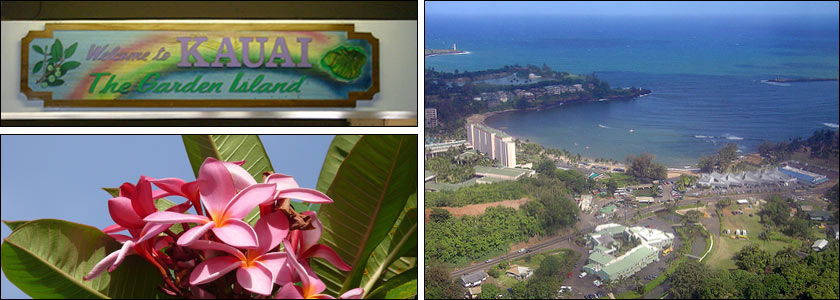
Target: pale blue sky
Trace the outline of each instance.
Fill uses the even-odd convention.
[[[0,193],[2,197],[0,218],[4,220],[28,220],[44,218],[56,218],[90,225],[101,229],[114,223],[110,218],[107,207],[108,196],[100,187],[117,187],[124,182],[136,183],[141,174],[156,178],[177,177],[190,181],[195,178],[186,155],[181,138],[177,135],[155,136],[113,136],[109,135],[89,136],[78,135],[38,136],[11,136],[3,135],[0,139],[0,182]],[[333,135],[320,135],[310,136],[292,135],[288,136],[260,136],[276,172],[294,176],[302,187],[314,188],[329,145]],[[29,298],[3,276],[0,285],[3,298]],[[12,232],[6,225],[0,225],[4,239]],[[175,202],[183,202],[182,198],[174,197]]]
[[[466,15],[525,15],[529,14],[548,15],[765,15],[770,16],[793,15],[838,15],[838,1],[820,2],[803,1],[781,2],[771,1],[763,2],[741,1],[703,2],[681,1],[671,2],[649,1],[569,1],[547,2],[499,2],[491,1],[485,2],[431,1],[425,3],[425,15],[451,14]]]

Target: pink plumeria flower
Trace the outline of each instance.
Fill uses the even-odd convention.
[[[318,219],[315,212],[310,211],[300,213],[311,217],[311,223],[315,229],[307,230],[292,230],[289,235],[289,242],[295,253],[300,253],[297,256],[298,261],[302,264],[304,268],[310,270],[309,263],[309,259],[316,257],[324,259],[343,271],[347,271],[351,270],[351,266],[347,265],[337,254],[331,247],[318,243],[321,237],[322,231],[322,225]]]
[[[314,189],[300,188],[295,179],[291,176],[278,173],[275,173],[270,175],[266,178],[264,183],[271,183],[276,184],[277,190],[274,196],[274,199],[284,199],[288,198],[300,200],[311,203],[326,204],[333,203],[333,200],[324,194]]]
[[[324,294],[320,294],[327,288],[321,280],[317,278],[312,270],[303,266],[297,258],[293,247],[287,239],[283,241],[285,248],[287,257],[286,261],[301,280],[301,286],[290,284],[284,284],[279,292],[275,296],[276,299],[335,299],[334,297]],[[340,296],[339,299],[361,299],[363,292],[363,288],[357,288],[348,291]]]
[[[254,208],[264,202],[271,201],[276,189],[275,184],[250,184],[242,175],[248,173],[238,165],[233,163],[222,162],[212,158],[207,158],[199,170],[198,183],[200,197],[209,217],[170,212],[158,212],[147,216],[144,220],[151,223],[162,224],[187,223],[197,223],[201,225],[184,232],[176,243],[182,246],[187,246],[195,242],[205,233],[210,230],[223,242],[235,247],[252,249],[257,247],[257,237],[250,225],[242,220]],[[141,240],[149,237],[145,236]]]
[[[232,255],[213,257],[201,263],[192,270],[189,281],[191,285],[201,285],[215,280],[236,269],[237,280],[242,287],[251,292],[267,296],[271,294],[274,283],[278,280],[284,284],[291,283],[291,270],[286,262],[287,258],[286,253],[280,252],[268,252],[276,247],[288,234],[289,224],[286,215],[280,211],[262,217],[257,222],[255,226],[260,246],[256,249],[248,249],[244,255],[240,250],[224,244],[206,240],[200,240],[193,243],[188,247],[196,249],[222,251]]]
[[[110,273],[119,266],[127,255],[138,254],[154,263],[149,253],[167,246],[171,242],[171,238],[167,237],[152,241],[153,245],[141,244],[140,236],[147,233],[149,237],[156,237],[171,226],[163,224],[149,224],[141,219],[146,216],[158,210],[154,205],[154,200],[170,195],[167,191],[152,190],[149,177],[141,176],[137,184],[124,183],[120,188],[120,195],[109,200],[109,211],[113,219],[117,224],[107,227],[102,231],[123,244],[120,250],[111,253],[101,260],[83,279],[88,280],[94,279],[103,273],[107,269]],[[178,212],[187,211],[189,202],[185,203],[171,207],[167,211]],[[128,236],[114,233],[127,229],[132,236]],[[149,248],[154,245],[154,249]]]

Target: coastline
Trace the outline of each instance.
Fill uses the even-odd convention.
[[[604,101],[606,99],[589,99],[585,100],[577,100],[553,104],[545,107],[521,109],[512,108],[499,111],[494,111],[470,115],[466,120],[467,123],[475,123],[504,132],[516,140],[520,138],[498,128],[489,125],[484,121],[489,117],[506,113],[521,111],[531,111],[556,108],[568,103],[583,103]],[[692,168],[666,167],[667,178],[673,178],[678,177],[683,174],[693,176],[700,176],[699,169],[697,169],[695,164]],[[600,163],[594,162],[595,158],[581,155],[582,160],[588,161],[590,166],[606,167],[610,170],[617,168],[627,169],[626,164],[619,162],[618,164]],[[622,97],[607,100],[613,100],[630,99],[643,97],[652,93],[648,90],[646,93],[642,93],[631,97]],[[538,144],[544,148],[549,148],[548,146],[533,142],[532,143]],[[556,157],[568,163],[567,159]]]

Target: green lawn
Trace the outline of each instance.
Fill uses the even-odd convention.
[[[704,261],[711,267],[715,269],[732,269],[737,268],[732,258],[740,249],[750,244],[755,244],[771,254],[775,254],[778,251],[788,246],[799,247],[802,242],[792,238],[789,242],[774,240],[763,241],[758,238],[758,234],[766,229],[759,222],[760,218],[755,213],[752,209],[744,208],[745,214],[731,215],[731,209],[723,209],[723,216],[722,229],[729,229],[733,232],[730,235],[721,233],[720,238],[715,241],[715,246],[710,256]],[[735,229],[747,229],[749,240],[735,239],[729,237],[734,234]],[[748,217],[749,213],[754,213],[754,217]],[[732,208],[738,208],[737,205]]]

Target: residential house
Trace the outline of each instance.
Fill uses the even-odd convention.
[[[479,270],[474,272],[463,275],[460,278],[462,286],[469,288],[469,287],[473,287],[481,285],[487,278],[487,274],[482,270]]]

